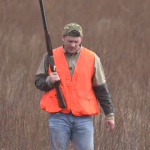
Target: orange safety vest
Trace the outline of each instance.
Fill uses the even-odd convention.
[[[56,71],[60,71],[58,73],[61,81],[60,86],[61,89],[67,106],[64,109],[59,107],[58,100],[56,94],[56,89],[54,88],[44,93],[40,103],[41,108],[46,111],[51,113],[54,112],[58,112],[60,111],[64,113],[68,113],[71,111],[74,115],[78,116],[87,115],[94,115],[99,113],[99,107],[98,102],[95,96],[94,92],[92,88],[92,79],[94,72],[94,66],[95,56],[93,52],[83,47],[82,48],[75,66],[73,76],[71,77],[68,65],[68,63],[64,54],[64,51],[62,46],[53,50],[54,61],[56,66]],[[51,73],[50,66],[49,68],[49,74]]]

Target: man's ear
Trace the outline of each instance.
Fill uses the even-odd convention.
[[[62,36],[61,34],[62,41],[64,41],[65,36],[62,32]]]
[[[81,43],[83,39],[83,34],[81,37]]]

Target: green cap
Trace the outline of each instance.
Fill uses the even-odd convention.
[[[78,24],[74,23],[70,23],[70,24],[65,25],[63,33],[64,35],[68,35],[71,31],[75,30],[79,32],[81,37],[83,35],[82,31],[82,27]]]

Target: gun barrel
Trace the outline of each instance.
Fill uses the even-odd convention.
[[[39,0],[40,4],[40,5],[42,16],[44,28],[45,31],[48,31],[46,19],[44,7],[43,2],[43,0]]]

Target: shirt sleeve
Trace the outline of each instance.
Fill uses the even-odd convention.
[[[36,73],[36,75],[43,74],[47,74],[48,76],[48,69],[46,60],[47,58],[47,54],[45,54],[40,64]]]
[[[48,56],[49,55],[45,54],[42,60],[36,73],[35,81],[35,85],[39,90],[44,91],[48,91],[54,87],[53,83],[52,85],[49,79],[48,70],[48,64],[49,66],[48,60]]]
[[[96,86],[104,84],[106,81],[105,77],[104,70],[99,57],[95,54],[95,58],[94,71],[93,82],[93,86]]]
[[[93,89],[95,93],[96,98],[98,99],[99,103],[103,110],[106,116],[106,119],[109,119],[107,118],[114,120],[114,112],[113,105],[111,101],[111,98],[110,93],[108,89],[104,72],[104,70],[99,57],[95,54],[95,58],[94,71],[93,82],[92,80],[93,85]]]

